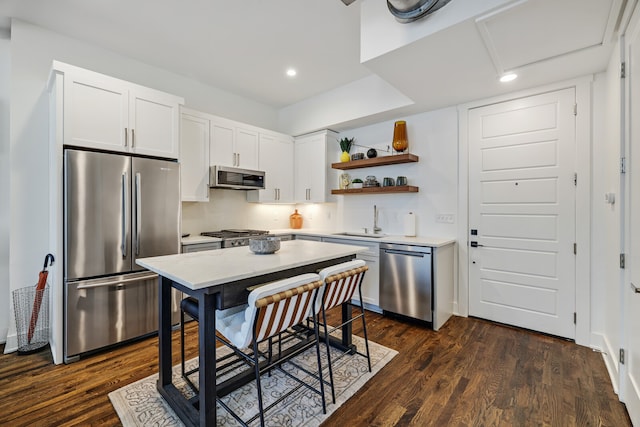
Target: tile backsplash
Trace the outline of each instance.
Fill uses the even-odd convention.
[[[246,202],[246,193],[241,191],[218,189],[211,189],[209,202],[182,202],[182,233],[188,233],[196,235],[204,231],[212,231],[233,228],[246,228],[272,230],[289,228],[289,217],[296,208],[303,218],[303,228],[325,229],[332,230],[338,228],[335,203],[286,205],[250,203]]]

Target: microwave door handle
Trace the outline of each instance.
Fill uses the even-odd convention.
[[[127,232],[126,234],[127,226],[127,189],[128,185],[127,178],[127,172],[123,172],[121,179],[121,249],[122,257],[125,258],[127,257],[127,246],[126,242]]]
[[[142,226],[141,222],[142,218],[141,187],[141,173],[136,173],[135,178],[135,182],[136,202],[135,206],[136,216],[136,231],[135,254],[139,255],[140,251],[141,231]]]

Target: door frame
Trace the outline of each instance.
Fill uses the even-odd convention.
[[[576,212],[581,212],[576,217],[576,241],[577,245],[576,264],[576,310],[577,316],[575,338],[577,344],[588,346],[592,343],[591,328],[591,241],[590,233],[591,215],[591,156],[592,146],[591,123],[591,87],[593,80],[593,74],[583,77],[540,87],[512,93],[470,103],[458,105],[459,126],[458,175],[458,214],[459,218],[457,234],[458,248],[458,285],[456,302],[454,308],[455,313],[462,316],[469,316],[469,252],[468,248],[469,226],[469,168],[468,155],[469,149],[468,126],[468,116],[469,110],[489,105],[569,88],[575,88],[577,108],[576,125],[576,170],[578,181],[576,192]]]

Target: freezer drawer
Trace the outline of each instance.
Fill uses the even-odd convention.
[[[156,332],[158,328],[158,274],[145,272],[89,280],[69,282],[65,283],[65,362],[73,361],[81,354]],[[173,324],[179,323],[179,303],[182,295],[179,291],[173,290]]]

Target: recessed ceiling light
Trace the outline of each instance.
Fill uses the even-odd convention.
[[[289,77],[295,77],[297,75],[297,71],[295,69],[291,68],[289,68],[288,70],[287,68],[286,75]]]
[[[517,74],[513,73],[509,73],[502,75],[499,80],[504,83],[507,82],[509,82],[514,80],[517,78]]]

